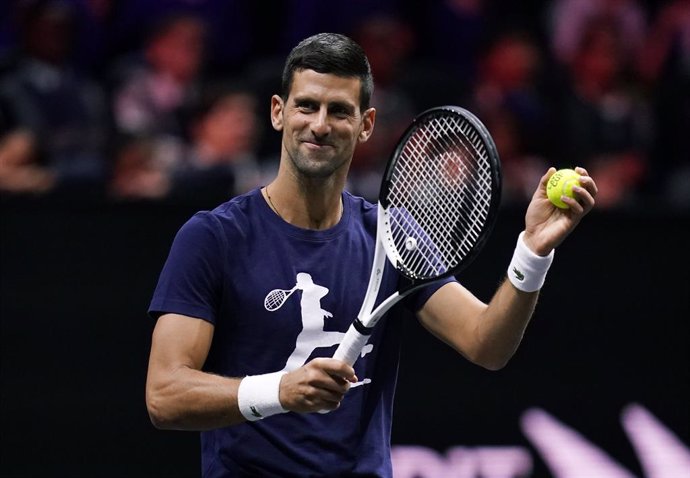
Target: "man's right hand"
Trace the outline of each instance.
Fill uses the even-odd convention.
[[[330,358],[316,358],[299,368],[284,375],[281,380],[279,396],[281,404],[287,410],[303,413],[337,409],[352,383],[356,383],[357,379],[353,368],[342,361]]]

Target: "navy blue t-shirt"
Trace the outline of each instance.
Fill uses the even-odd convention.
[[[149,309],[149,314],[177,313],[207,321],[215,325],[212,346],[203,370],[224,376],[239,377],[295,369],[316,357],[331,357],[360,308],[367,286],[375,247],[376,206],[348,193],[343,193],[343,215],[339,223],[330,229],[317,231],[298,228],[280,219],[267,205],[259,189],[233,199],[212,211],[198,212],[178,231],[163,269]],[[327,414],[286,413],[253,422],[202,432],[202,471],[204,477],[239,476],[391,476],[390,439],[393,400],[397,373],[401,325],[393,310],[377,326],[354,369],[362,383],[350,389],[339,409]],[[388,263],[379,297],[384,298],[396,290],[400,277]],[[416,312],[441,284],[422,289],[405,301],[407,307]],[[273,305],[265,303],[268,294],[277,289],[285,291]]]

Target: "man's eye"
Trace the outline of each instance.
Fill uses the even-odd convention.
[[[339,118],[345,118],[349,116],[349,112],[347,109],[343,108],[335,108],[331,110],[331,114]]]
[[[312,103],[299,103],[297,106],[300,111],[307,112],[312,112],[316,110],[316,106]]]

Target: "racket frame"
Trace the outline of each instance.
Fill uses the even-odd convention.
[[[501,199],[502,181],[502,174],[499,155],[494,141],[485,125],[472,113],[466,109],[452,105],[445,105],[428,109],[417,116],[408,127],[398,142],[384,173],[379,195],[379,207],[387,211],[391,205],[388,200],[392,182],[392,177],[396,169],[396,164],[408,142],[410,138],[416,131],[420,124],[440,115],[444,115],[449,112],[460,116],[472,126],[473,130],[479,134],[483,143],[486,147],[488,158],[491,164],[491,187],[492,195],[490,207],[480,236],[467,256],[455,267],[433,279],[421,281],[410,275],[407,270],[394,260],[399,255],[393,246],[394,242],[390,236],[383,243],[390,261],[400,273],[412,281],[421,285],[429,284],[441,279],[458,273],[469,265],[482,250],[492,231],[495,224]],[[383,222],[386,231],[390,231],[389,221]],[[378,221],[377,236],[382,223]]]
[[[465,268],[477,257],[491,233],[495,224],[501,199],[501,189],[502,179],[500,161],[494,141],[485,126],[474,114],[463,108],[456,106],[447,105],[428,109],[417,116],[403,134],[391,156],[383,176],[378,204],[376,243],[370,276],[365,297],[357,317],[348,329],[340,345],[333,356],[353,366],[381,316],[406,296],[419,289],[461,272]],[[407,270],[396,260],[398,256],[390,230],[390,217],[388,195],[396,165],[408,141],[421,124],[439,115],[445,115],[449,112],[460,116],[470,124],[474,131],[478,133],[487,150],[488,158],[491,164],[491,199],[486,219],[478,238],[469,252],[457,265],[431,279],[419,279],[411,276]],[[385,268],[386,258],[394,268],[410,282],[384,300],[375,308]]]

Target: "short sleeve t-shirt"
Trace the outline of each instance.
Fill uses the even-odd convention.
[[[303,230],[282,220],[269,208],[258,189],[228,201],[214,210],[196,213],[177,233],[148,310],[153,317],[166,313],[176,313],[208,321],[214,325],[214,338],[204,371],[232,377],[294,370],[315,357],[331,357],[357,314],[365,294],[374,253],[376,229],[376,207],[362,199],[343,192],[343,215],[338,224],[328,230]],[[327,414],[284,413],[258,421],[202,432],[202,472],[205,477],[236,476],[391,476],[390,439],[393,400],[397,373],[401,322],[395,318],[395,308],[379,322],[354,368],[360,383],[350,389],[339,409]],[[443,282],[422,289],[404,301],[409,309],[418,310]],[[396,290],[401,277],[387,264],[379,297],[384,298]],[[266,304],[268,295],[279,300]]]

